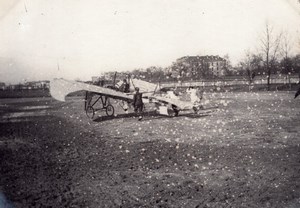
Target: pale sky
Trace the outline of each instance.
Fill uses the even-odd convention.
[[[283,30],[289,32],[294,53],[299,52],[300,22],[300,3],[296,0],[0,0],[0,82],[12,83],[61,77],[68,79],[77,79],[88,80],[104,71],[122,71],[153,66],[169,67],[177,58],[189,55],[229,55],[233,63],[237,63],[244,55],[246,50],[258,50],[260,36],[267,20],[277,32]]]

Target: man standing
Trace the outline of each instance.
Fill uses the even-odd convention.
[[[297,98],[300,94],[300,86],[296,93],[294,97],[295,98]],[[299,85],[300,83],[300,82],[298,83]]]
[[[142,118],[142,113],[144,105],[143,102],[142,97],[142,93],[139,92],[139,88],[137,87],[135,88],[136,92],[134,95],[133,100],[133,104],[135,113],[139,116],[139,119],[137,120],[142,120],[143,116]]]
[[[126,79],[124,79],[122,84],[119,89],[120,89],[120,91],[125,93],[129,93],[129,90],[130,86]]]

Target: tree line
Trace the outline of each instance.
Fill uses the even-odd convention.
[[[298,74],[300,79],[300,54],[292,54],[293,48],[293,43],[287,31],[276,33],[272,25],[266,22],[263,32],[260,37],[256,51],[246,50],[246,51],[243,57],[236,66],[232,66],[228,54],[221,58],[227,62],[223,67],[224,72],[222,76],[242,76],[248,78],[250,83],[257,75],[264,76],[267,80],[269,90],[270,78],[272,74],[280,74],[285,75]],[[182,62],[176,61],[172,63],[172,65],[167,67],[151,66],[144,69],[140,68],[125,72],[121,72],[117,77],[124,77],[129,74],[134,77],[152,82],[157,82],[193,80],[199,80],[217,78],[213,73],[205,68],[197,68],[197,70],[191,70],[192,66],[183,64]],[[114,75],[114,72],[106,72],[103,76],[113,79]],[[300,49],[300,40],[298,45]]]
[[[292,74],[298,74],[300,80],[300,54],[292,54],[293,48],[293,42],[287,31],[275,32],[274,27],[267,22],[264,29],[259,41],[258,48],[255,53],[248,50],[245,52],[244,56],[233,72],[247,76],[250,82],[258,75],[265,75],[267,79],[268,90],[270,86],[270,79],[272,74],[280,74],[288,76]],[[300,48],[300,42],[298,39],[298,48]]]

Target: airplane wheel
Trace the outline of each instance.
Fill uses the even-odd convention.
[[[95,115],[95,111],[93,107],[92,106],[88,106],[86,110],[86,113],[87,117],[93,119],[94,115]]]
[[[107,116],[113,116],[114,114],[114,107],[113,106],[109,104],[109,105],[106,106],[106,112]]]
[[[172,110],[174,111],[174,115],[176,118],[179,114],[179,110],[177,106],[173,105],[172,106]]]
[[[194,106],[193,109],[195,114],[198,114],[199,109],[198,108]]]

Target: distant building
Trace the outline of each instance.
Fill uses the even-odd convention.
[[[19,84],[15,84],[13,85],[9,85],[5,88],[8,90],[20,90],[21,89],[21,85]]]
[[[225,75],[225,70],[227,66],[227,63],[225,59],[218,56],[186,56],[176,60],[176,64],[180,65],[181,67],[185,69],[186,73],[193,77],[209,76],[211,75],[215,76],[220,77]]]
[[[0,83],[0,90],[2,90],[6,89],[6,87],[5,83],[1,82]]]
[[[92,76],[92,83],[99,82],[97,81],[101,80],[101,77],[99,76]]]
[[[99,86],[104,86],[105,82],[105,77],[103,76],[92,76],[92,81],[89,83],[92,84]]]
[[[23,86],[24,89],[49,89],[50,85],[50,81],[46,80],[42,81],[36,81],[26,82]]]

